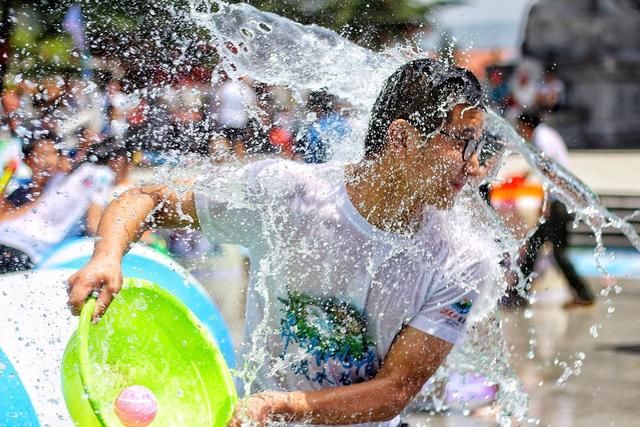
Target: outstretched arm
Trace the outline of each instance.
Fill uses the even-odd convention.
[[[174,228],[190,226],[195,228],[200,226],[197,219],[193,193],[189,192],[182,195],[177,194],[164,185],[158,185],[131,189],[126,192],[107,207],[99,223],[96,242],[92,257],[88,264],[69,278],[69,304],[75,314],[79,313],[86,299],[93,290],[100,291],[94,315],[94,321],[101,316],[122,286],[121,261],[132,243],[138,240],[142,233],[151,226]]]
[[[247,403],[247,415],[262,425],[270,419],[283,419],[289,422],[306,422],[314,424],[351,424],[389,420],[398,415],[401,411],[420,390],[444,360],[452,348],[452,344],[407,325],[397,336],[380,370],[373,379],[359,384],[308,392],[293,392],[289,393],[267,392],[251,396]],[[239,424],[236,418],[231,424]]]

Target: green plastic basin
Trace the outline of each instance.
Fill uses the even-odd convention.
[[[140,279],[126,279],[122,289],[97,326],[90,322],[96,301],[91,298],[84,307],[77,332],[70,339],[64,353],[62,365],[62,384],[65,401],[73,421],[79,426],[121,426],[113,407],[117,395],[125,388],[132,385],[143,385],[155,393],[158,403],[158,413],[151,426],[225,426],[231,417],[237,399],[231,375],[224,359],[209,332],[178,298],[158,286]]]

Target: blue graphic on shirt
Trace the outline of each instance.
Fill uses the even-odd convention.
[[[287,299],[279,299],[284,305],[284,317],[281,321],[281,335],[283,342],[282,359],[288,353],[296,352],[296,348],[302,351],[306,356],[303,360],[295,360],[290,366],[292,372],[320,385],[348,385],[368,380],[374,376],[380,365],[375,349],[375,345],[368,335],[364,316],[351,305],[334,298],[320,298],[292,292]]]
[[[462,302],[456,302],[450,306],[460,314],[468,314],[472,308],[472,304],[473,304],[471,300],[465,298]]]

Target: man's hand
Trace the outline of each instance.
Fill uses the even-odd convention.
[[[93,317],[94,322],[98,321],[121,288],[123,283],[120,262],[115,262],[98,258],[93,258],[90,262],[80,270],[71,276],[68,280],[68,293],[69,295],[68,304],[71,310],[74,315],[79,315],[82,308],[86,300],[94,290],[99,291],[99,295],[96,303],[96,307]]]
[[[245,402],[239,402],[236,408],[234,416],[228,424],[228,427],[240,427],[243,422],[249,422],[260,427],[265,426],[272,416],[278,413],[282,412],[282,407],[286,404],[287,398],[287,393],[271,392],[264,392],[250,396]]]
[[[123,281],[120,263],[132,243],[138,240],[144,231],[148,229],[148,223],[152,222],[157,226],[173,228],[178,227],[199,227],[193,193],[189,191],[180,197],[163,185],[157,185],[130,189],[109,205],[102,216],[98,229],[96,243],[91,261],[79,271],[68,279],[69,287],[69,298],[68,303],[74,314],[79,314],[87,297],[95,290],[100,292],[93,317],[95,322],[102,316],[113,299],[121,289]]]

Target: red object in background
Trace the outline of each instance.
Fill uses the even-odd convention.
[[[128,118],[129,124],[133,126],[138,126],[142,124],[146,121],[146,114],[149,107],[147,102],[143,98],[138,105],[131,113]]]
[[[508,178],[504,183],[492,186],[490,193],[490,199],[493,204],[513,204],[518,198],[528,197],[543,200],[544,196],[544,188],[539,184],[528,183],[526,176],[519,175]]]
[[[5,169],[7,169],[11,171],[13,173],[17,170],[19,163],[20,162],[16,159],[12,159],[6,166]]]
[[[293,142],[292,134],[285,129],[277,127],[270,129],[268,134],[269,142],[274,146],[280,148],[283,153],[292,154]]]

